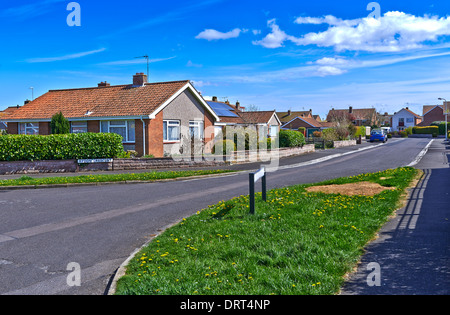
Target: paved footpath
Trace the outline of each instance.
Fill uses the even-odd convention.
[[[424,171],[424,175],[416,188],[412,190],[406,206],[398,211],[396,216],[387,223],[379,233],[379,237],[367,247],[357,271],[350,278],[342,290],[341,295],[448,295],[450,290],[450,263],[449,259],[450,235],[450,144],[445,144],[444,140],[438,139],[433,141],[427,153],[415,167]]]

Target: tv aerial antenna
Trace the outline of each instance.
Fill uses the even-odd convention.
[[[145,58],[147,61],[147,78],[149,78],[149,56],[147,55],[143,55],[145,56],[134,57],[137,58]]]

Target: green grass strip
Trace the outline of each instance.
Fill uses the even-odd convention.
[[[168,229],[156,238],[130,261],[125,275],[118,281],[116,295],[157,294],[174,295],[331,295],[339,292],[346,274],[352,271],[363,253],[364,247],[400,205],[406,190],[418,173],[415,169],[407,167],[327,181],[319,184],[341,184],[368,181],[395,188],[373,196],[314,193],[306,192],[307,185],[299,185],[268,191],[268,203],[257,201],[255,215],[248,215],[249,196],[242,196],[210,206]]]
[[[169,179],[205,175],[209,175],[232,172],[231,170],[190,170],[186,171],[171,171],[136,173],[108,174],[72,176],[60,177],[51,177],[33,178],[29,176],[23,176],[18,179],[0,180],[0,186],[5,186],[44,185],[80,183],[98,183],[107,182],[130,181],[149,181],[165,179]]]

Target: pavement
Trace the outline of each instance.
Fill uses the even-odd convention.
[[[341,295],[448,295],[450,287],[450,266],[449,261],[450,233],[450,144],[440,139],[436,139],[431,143],[426,153],[414,167],[423,170],[423,175],[417,186],[410,192],[405,206],[397,211],[396,216],[389,221],[379,232],[378,238],[368,245],[356,272],[351,275],[342,289]]]

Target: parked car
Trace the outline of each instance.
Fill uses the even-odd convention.
[[[374,129],[376,130],[372,130],[370,137],[370,142],[379,141],[386,142],[388,139],[386,131],[384,130],[378,129]]]

